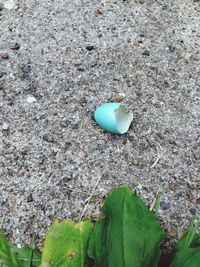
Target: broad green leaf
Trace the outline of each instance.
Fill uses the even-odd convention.
[[[51,227],[46,237],[44,248],[42,255],[42,260],[41,267],[84,267],[88,266],[87,263],[88,258],[86,254],[88,241],[89,236],[92,230],[93,226],[92,222],[88,220],[89,221],[82,221],[78,223],[75,223],[71,221],[64,221],[61,223],[55,222]]]
[[[38,251],[27,246],[23,246],[22,248],[18,248],[10,244],[6,239],[4,235],[0,232],[0,258],[5,265],[7,267],[39,267],[41,259],[40,253]]]
[[[20,263],[20,266],[27,267],[38,267],[40,266],[41,258],[41,254],[36,250],[32,248],[27,246],[23,246],[23,247],[19,249],[20,248],[14,248],[15,252],[16,250],[17,257]]]
[[[156,220],[156,215],[148,210],[144,203],[137,195],[127,188],[119,188],[112,191],[105,201],[105,202],[102,208],[102,213],[103,219],[97,222],[91,235],[89,242],[88,254],[95,262],[95,267],[156,267],[160,256],[160,243],[165,235],[161,229],[159,224]]]
[[[171,267],[199,267],[200,265],[200,248],[186,248],[177,253],[175,258],[174,259],[174,260],[170,266]]]
[[[10,245],[8,241],[6,239],[2,232],[0,232],[0,257],[1,261],[5,264],[6,267],[22,267],[19,262],[17,258],[17,256],[13,249]]]

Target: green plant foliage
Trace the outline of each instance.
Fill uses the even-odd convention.
[[[183,236],[177,243],[175,248],[175,252],[174,259],[170,267],[199,267],[200,265],[200,235],[198,232],[199,221],[193,221],[188,230]]]
[[[0,257],[1,261],[5,264],[6,267],[21,267],[16,254],[6,239],[2,232],[0,232]]]
[[[41,255],[38,251],[27,246],[23,246],[22,248],[18,248],[11,245],[6,239],[4,235],[0,231],[0,258],[6,267],[39,267],[41,259]]]
[[[106,200],[102,208],[103,219],[97,222],[91,235],[89,242],[88,254],[95,262],[95,267],[156,267],[160,256],[160,243],[165,235],[157,222],[155,213],[149,211],[142,200],[128,188],[119,188],[114,190],[113,190]]]
[[[178,252],[185,248],[195,248],[200,247],[200,234],[198,233],[199,221],[195,220],[191,223],[191,224],[187,231],[177,243],[176,245],[175,252]]]
[[[177,253],[173,262],[170,266],[171,267],[199,267],[200,265],[200,248],[186,248]]]
[[[46,237],[44,248],[42,256],[42,260],[41,267],[84,267],[88,266],[88,259],[86,254],[88,241],[89,236],[93,228],[93,225],[91,221],[82,221],[78,223],[71,222],[66,220],[61,223],[55,222],[51,227]]]
[[[40,266],[41,258],[41,254],[36,250],[32,248],[27,246],[23,246],[23,247],[19,249],[17,248],[13,248],[16,252],[18,260],[19,260],[20,264],[21,267],[38,267]]]
[[[60,223],[57,221],[52,225],[47,234],[41,260],[41,253],[33,248],[26,246],[18,248],[10,244],[0,230],[0,267],[156,267],[158,263],[160,255],[160,243],[164,239],[165,235],[156,219],[156,215],[158,211],[160,193],[158,193],[151,209],[155,211],[149,211],[145,204],[131,189],[122,187],[114,190],[107,197],[102,208],[101,219],[96,222],[95,227],[90,220],[82,221],[76,223],[72,221],[66,220]],[[170,267],[200,267],[200,237],[199,228],[200,218],[194,220],[184,235],[176,244]]]

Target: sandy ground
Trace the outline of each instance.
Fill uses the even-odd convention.
[[[168,232],[167,242],[173,243],[182,233],[200,207],[200,186],[199,179],[200,151],[200,132],[199,128],[200,106],[200,2],[189,0],[135,0],[130,1],[52,0],[8,0],[0,0],[0,73],[2,148],[1,152],[2,163],[0,183],[0,226],[15,244],[31,243],[31,236],[35,234],[36,244],[41,244],[48,228],[55,218],[61,219],[68,218],[78,219],[83,210],[85,201],[91,193],[95,185],[99,181],[95,193],[84,215],[94,217],[98,212],[98,205],[110,190],[119,185],[127,185],[133,187],[150,206],[153,201],[157,191],[161,192],[161,203],[159,211],[159,219],[162,225]],[[112,135],[100,129],[93,120],[93,111],[100,104],[120,97],[134,113],[134,120],[128,133],[121,136]]]

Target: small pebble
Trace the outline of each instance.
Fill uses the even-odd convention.
[[[145,50],[142,54],[146,56],[150,56],[150,52],[147,50]]]
[[[95,61],[90,65],[92,69],[93,68],[96,67],[98,63],[96,62],[98,61]]]
[[[103,8],[99,7],[101,8],[98,8],[97,13],[97,15],[103,15],[104,11],[103,12]]]
[[[177,146],[178,145],[176,141],[177,140],[171,139],[169,139],[169,144]]]
[[[54,139],[52,135],[48,133],[47,133],[43,135],[43,140],[47,142],[54,142]]]
[[[165,202],[166,201],[162,201],[161,200],[160,205],[161,210],[168,210],[170,208],[170,204]]]
[[[132,164],[136,166],[137,165],[139,165],[139,160],[137,159],[133,159],[132,162]]]
[[[140,164],[139,167],[139,169],[142,169],[140,170],[144,169],[145,165],[144,167],[144,164]]]
[[[66,128],[64,127],[68,127],[68,123],[69,125],[68,120],[65,119],[60,122],[61,127]]]
[[[4,52],[0,52],[0,59],[8,59],[9,57],[8,53]]]
[[[168,46],[170,52],[174,52],[175,51],[175,47],[171,45]]]
[[[192,56],[192,54],[188,52],[186,52],[183,56],[187,62],[188,61],[191,60]]]
[[[64,151],[67,151],[72,144],[71,142],[65,142],[64,147]]]
[[[2,130],[7,131],[9,128],[9,126],[5,121],[2,126]]]
[[[190,208],[189,210],[192,215],[196,215],[196,209],[194,208]]]
[[[7,73],[4,72],[0,72],[0,78],[1,78]]]
[[[100,39],[103,35],[100,31],[97,33],[97,35]]]
[[[18,43],[14,43],[14,44],[10,46],[10,49],[15,50],[19,50],[20,46]]]
[[[82,72],[86,70],[82,67],[80,65],[77,69],[77,70]]]
[[[33,201],[33,197],[31,192],[27,197],[27,201],[28,203]]]
[[[88,51],[91,51],[95,49],[96,48],[92,45],[87,45],[86,48]]]
[[[33,103],[37,101],[35,97],[31,96],[27,97],[26,101],[29,103]]]
[[[25,66],[21,68],[21,71],[26,74],[30,73],[31,71],[31,67],[29,66]]]

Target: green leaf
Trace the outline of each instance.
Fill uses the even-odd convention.
[[[176,256],[174,260],[170,266],[171,267],[199,267],[200,265],[200,248],[185,248],[176,254]]]
[[[36,250],[27,246],[23,246],[22,248],[18,248],[10,244],[6,239],[4,235],[0,232],[0,258],[5,265],[7,267],[39,267],[41,259],[41,257],[40,253]]]
[[[88,239],[93,227],[92,221],[87,221],[82,221],[78,223],[75,223],[71,221],[64,221],[61,223],[55,222],[51,227],[46,237],[44,249],[42,255],[42,260],[41,267],[85,267],[89,265],[87,263],[88,259],[86,254]]]
[[[0,257],[1,261],[5,264],[6,267],[22,267],[19,262],[17,258],[17,256],[15,252],[6,239],[2,232],[0,232]]]
[[[107,198],[102,208],[103,219],[97,222],[91,235],[89,242],[88,254],[95,262],[95,267],[156,267],[160,256],[160,243],[165,235],[157,222],[155,213],[149,211],[142,200],[128,188],[119,188],[114,190]]]
[[[188,230],[177,243],[176,245],[175,252],[178,252],[185,248],[193,248],[200,247],[200,234],[198,232],[199,222],[198,220],[194,220],[189,227]]]
[[[24,247],[20,248],[21,249],[15,248],[18,259],[20,263],[20,266],[27,267],[39,267],[41,262],[41,254],[36,250],[32,248],[27,246],[22,246]]]
[[[190,226],[188,230],[183,236],[177,243],[175,249],[175,253],[173,261],[170,267],[199,267],[200,265],[200,234],[198,233],[199,221],[200,220],[194,220]]]

